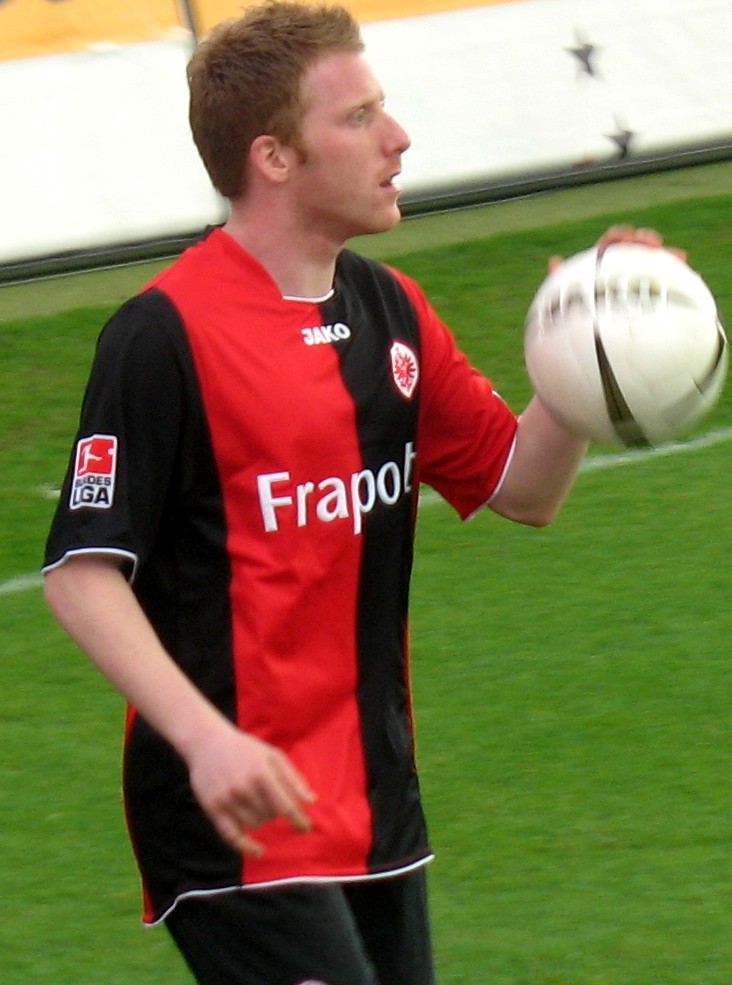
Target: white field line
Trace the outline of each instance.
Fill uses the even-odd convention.
[[[0,583],[0,596],[9,595],[39,587],[42,583],[42,575],[39,573],[19,576]]]
[[[732,427],[707,433],[687,442],[672,442],[652,448],[638,449],[587,457],[579,468],[581,474],[646,462],[655,459],[692,452],[731,441],[732,437]],[[431,489],[427,488],[421,491],[420,505],[430,505],[443,502],[442,498]]]
[[[653,448],[630,450],[617,453],[586,458],[580,469],[581,473],[597,471],[603,469],[645,462],[651,459],[660,458],[692,452],[728,442],[732,439],[732,427],[707,433],[687,442],[672,442]]]
[[[655,448],[641,449],[588,457],[581,465],[580,472],[586,473],[641,463],[654,459],[693,452],[727,442],[732,441],[732,427],[707,433],[687,442],[672,442]],[[0,583],[0,597],[15,594],[40,587],[42,583],[42,575],[34,573],[19,576]],[[420,505],[427,506],[443,502],[440,496],[429,488],[424,488],[420,495]]]

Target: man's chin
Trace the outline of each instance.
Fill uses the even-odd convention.
[[[402,218],[401,210],[396,205],[388,213],[384,213],[378,217],[374,217],[373,221],[368,229],[364,231],[367,234],[375,234],[388,232],[398,226]]]

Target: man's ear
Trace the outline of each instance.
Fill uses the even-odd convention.
[[[283,144],[275,136],[263,134],[255,138],[250,147],[250,166],[269,182],[280,184],[287,180],[292,164],[292,149]]]

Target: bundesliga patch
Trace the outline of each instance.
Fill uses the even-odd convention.
[[[113,501],[117,464],[117,440],[116,436],[95,434],[78,440],[69,503],[70,509],[74,510],[82,508],[109,509]]]
[[[396,341],[392,344],[390,352],[392,375],[397,388],[405,398],[411,399],[419,378],[419,367],[416,355],[412,349],[402,342]]]

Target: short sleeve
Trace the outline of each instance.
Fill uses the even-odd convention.
[[[421,342],[421,393],[419,439],[419,480],[430,485],[452,505],[464,520],[487,504],[498,490],[512,454],[518,419],[488,379],[476,369],[458,347],[452,334],[436,313],[418,286],[400,273],[400,278],[417,311]]]
[[[182,421],[188,410],[194,370],[183,327],[172,303],[155,289],[128,302],[109,321],[100,335],[80,414],[79,426],[46,547],[45,570],[60,564],[72,553],[102,553],[120,556],[129,575],[149,555],[175,477]]]

